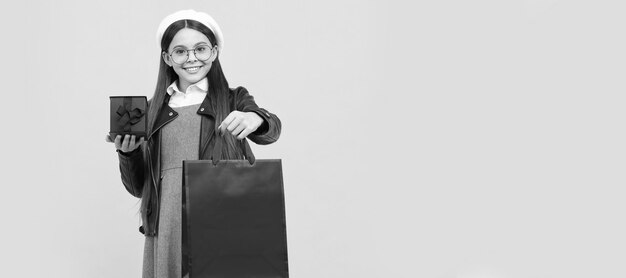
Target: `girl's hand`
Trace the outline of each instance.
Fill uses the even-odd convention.
[[[144,141],[144,137],[141,137],[139,141],[137,143],[136,141],[136,137],[137,136],[133,135],[126,134],[122,142],[122,135],[120,135],[116,136],[114,141],[112,141],[109,135],[106,135],[106,136],[105,140],[110,143],[114,143],[117,150],[119,150],[122,152],[127,153],[131,152],[139,147]]]
[[[237,137],[240,141],[253,132],[263,123],[263,119],[258,115],[254,112],[250,112],[232,111],[224,120],[218,127],[218,134],[222,135],[228,132]]]

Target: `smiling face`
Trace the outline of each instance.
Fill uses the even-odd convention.
[[[194,53],[193,49],[203,45],[212,46],[212,45],[208,38],[200,32],[193,29],[185,28],[177,32],[173,38],[168,49],[168,53],[163,53],[162,56],[166,64],[172,67],[179,78],[178,85],[179,89],[183,92],[192,84],[197,82],[204,78],[208,73],[212,63],[217,56],[217,50],[215,46],[211,51],[213,52],[210,59],[203,61],[198,59]],[[188,50],[188,57],[187,61],[181,64],[178,64],[173,61],[170,55],[174,55],[173,51],[176,49],[177,51],[184,50]]]

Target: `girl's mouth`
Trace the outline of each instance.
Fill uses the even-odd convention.
[[[198,67],[194,67],[184,68],[185,71],[189,73],[195,73],[199,71],[202,66],[196,66]]]

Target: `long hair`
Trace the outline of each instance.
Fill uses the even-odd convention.
[[[219,51],[216,58],[212,63],[207,76],[209,87],[209,91],[207,95],[210,99],[210,103],[215,113],[215,128],[227,117],[231,110],[229,99],[230,90],[219,60]],[[151,99],[147,114],[148,125],[147,134],[151,134],[154,129],[154,124],[162,108],[165,103],[167,87],[173,82],[179,79],[174,70],[166,64],[160,54],[159,59],[159,71],[156,86],[153,97]],[[198,31],[207,36],[213,48],[217,45],[217,41],[213,32],[207,27],[198,21],[186,19],[177,21],[171,24],[164,32],[161,42],[161,49],[166,53],[173,38],[181,29],[188,28]],[[145,179],[142,195],[141,209],[142,217],[146,217],[148,202],[152,189],[150,180],[151,166],[147,159],[146,151],[144,148]],[[224,147],[221,151],[222,155],[222,159],[235,159],[237,155],[239,146],[234,136],[215,136],[213,140],[224,140]],[[160,172],[155,174],[160,177]],[[145,148],[148,148],[148,144],[145,144]],[[153,140],[150,137],[148,141]]]

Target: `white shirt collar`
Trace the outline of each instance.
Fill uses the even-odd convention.
[[[200,91],[205,94],[208,90],[208,81],[207,77],[205,77],[199,81],[195,83],[190,85],[187,89],[185,93],[196,92]],[[167,89],[167,93],[172,96],[175,92],[178,93],[184,93],[179,90],[179,89],[177,85],[177,81],[174,81]]]
[[[185,106],[198,104],[203,102],[207,94],[209,83],[208,85],[208,80],[206,77],[201,80],[193,84],[188,87],[185,93],[183,93],[179,90],[177,86],[176,81],[171,84],[167,89],[167,93],[171,96],[168,103],[170,107],[181,107]]]

